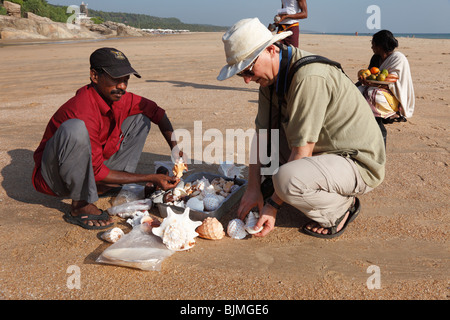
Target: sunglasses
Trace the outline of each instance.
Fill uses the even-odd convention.
[[[257,57],[252,64],[249,67],[242,71],[236,74],[239,76],[242,77],[252,77],[256,74],[253,72],[253,68],[255,64],[258,59]]]

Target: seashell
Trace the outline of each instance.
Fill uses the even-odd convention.
[[[223,191],[227,193],[230,193],[231,191],[231,189],[234,184],[234,182],[232,181],[227,181],[223,187]]]
[[[207,194],[204,198],[203,200],[204,208],[207,211],[213,211],[217,209],[220,206],[221,202],[220,198],[218,197],[214,194]]]
[[[178,200],[182,197],[184,197],[188,195],[188,193],[182,188],[181,188],[178,187],[173,189],[172,193],[174,200]]]
[[[149,216],[143,216],[140,221],[140,224],[141,230],[147,233],[149,233],[151,230],[153,226],[154,220]]]
[[[221,196],[225,198],[228,197],[229,193],[227,193],[223,191],[222,191],[218,194]]]
[[[204,211],[204,205],[203,201],[197,198],[198,197],[193,197],[188,200],[186,204],[186,207],[188,207],[194,210],[199,211]]]
[[[101,238],[106,241],[113,243],[117,242],[124,234],[124,233],[121,228],[116,227],[114,228],[109,230],[101,234]]]
[[[188,169],[186,164],[184,163],[182,159],[181,159],[175,163],[173,168],[172,171],[173,175],[178,178],[180,178],[183,176],[183,172]]]
[[[148,211],[136,211],[126,222],[132,227],[133,227],[142,223],[142,219],[147,216],[149,216],[149,215]]]
[[[190,208],[186,208],[183,214],[176,214],[169,206],[167,209],[167,217],[165,218],[160,226],[152,229],[153,234],[160,237],[169,250],[180,251],[191,249],[195,244],[195,238],[199,234],[194,230],[203,223],[200,221],[192,221],[189,217]]]
[[[204,177],[201,179],[199,179],[192,183],[192,187],[194,188],[194,190],[204,191],[203,190],[210,185],[209,180]]]
[[[227,227],[227,233],[231,238],[236,239],[243,239],[247,236],[247,232],[245,230],[245,225],[243,221],[239,219],[234,219],[229,222],[229,223]]]
[[[202,225],[199,226],[196,230],[196,231],[199,235],[199,237],[206,239],[215,240],[219,240],[223,238],[225,234],[223,226],[217,218],[213,217],[209,217],[204,220],[203,219]]]
[[[250,211],[247,216],[245,226],[245,230],[251,235],[258,233],[264,228],[262,227],[261,227],[256,230],[254,228],[256,225],[259,219],[259,214],[256,212]]]
[[[216,194],[216,190],[214,186],[212,185],[210,185],[206,187],[201,191],[202,195],[206,197],[207,195],[214,194],[212,195]]]

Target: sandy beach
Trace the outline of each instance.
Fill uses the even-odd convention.
[[[361,197],[362,212],[341,237],[333,240],[322,240],[305,235],[300,230],[308,218],[285,204],[279,213],[275,230],[266,237],[236,240],[226,237],[219,241],[199,239],[191,250],[174,254],[163,262],[161,271],[144,271],[95,263],[97,258],[110,244],[99,238],[100,231],[89,231],[65,222],[62,217],[69,208],[70,201],[46,196],[35,191],[30,183],[34,164],[32,156],[40,141],[48,121],[57,108],[74,95],[76,90],[89,82],[89,55],[100,46],[116,47],[126,54],[143,79],[131,78],[128,90],[153,100],[165,109],[175,129],[193,130],[195,121],[202,121],[203,131],[215,127],[225,134],[226,129],[252,129],[257,110],[258,84],[247,85],[238,77],[222,82],[216,80],[219,70],[226,63],[220,33],[193,33],[191,34],[117,39],[98,42],[76,42],[2,46],[0,41],[1,76],[0,86],[0,299],[89,299],[183,299],[232,299],[294,300],[325,299],[449,299],[449,287],[449,160],[450,86],[448,79],[450,60],[450,40],[399,38],[399,49],[409,58],[415,87],[416,112],[408,122],[388,125],[386,178],[383,184],[372,192]],[[300,35],[300,48],[340,62],[351,79],[356,81],[357,71],[368,64],[372,54],[369,37],[317,35]],[[138,167],[138,172],[154,172],[154,160],[169,160],[170,151],[157,128],[153,126]],[[70,289],[67,285],[69,266],[80,267],[81,289]],[[366,283],[372,275],[371,266],[379,267],[381,288],[370,289]],[[217,172],[218,165],[191,164],[192,172]],[[237,205],[220,220],[224,226],[236,215]],[[96,204],[103,209],[110,207],[112,198],[103,198]],[[115,217],[116,226],[128,231],[125,220]]]

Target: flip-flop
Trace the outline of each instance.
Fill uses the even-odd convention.
[[[106,211],[100,210],[103,212],[99,215],[89,215],[89,214],[77,216],[73,216],[69,213],[65,213],[64,218],[66,222],[80,226],[86,229],[93,230],[100,230],[105,229],[110,227],[115,223],[113,222],[104,226],[98,226],[92,225],[92,226],[85,223],[86,221],[95,220],[107,220],[109,219],[109,215]]]
[[[355,196],[355,203],[348,209],[349,215],[344,225],[340,231],[336,231],[337,227],[344,218],[347,212],[336,221],[335,226],[328,228],[323,228],[329,231],[327,234],[317,233],[313,231],[306,228],[306,224],[303,228],[303,232],[314,237],[325,239],[331,239],[342,235],[349,223],[355,220],[359,213],[361,209],[360,200]]]

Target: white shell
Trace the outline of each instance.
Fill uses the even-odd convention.
[[[236,239],[243,239],[247,236],[247,232],[245,230],[245,225],[243,221],[239,219],[234,219],[229,222],[227,229],[227,233],[231,238]]]
[[[177,187],[178,188],[173,189],[172,193],[175,200],[177,200],[184,196],[187,196],[188,194],[185,190],[185,189]]]
[[[254,230],[254,228],[256,225],[259,219],[259,214],[256,212],[254,212],[250,211],[247,216],[245,225],[245,229],[248,233],[252,235],[260,232],[263,228],[264,227],[261,227],[256,230]]]
[[[114,243],[118,241],[124,234],[124,233],[122,230],[122,229],[116,227],[114,228],[109,230],[103,233],[101,236],[102,239],[111,243]]]
[[[194,221],[190,220],[189,215],[190,208],[186,208],[183,214],[178,214],[172,211],[171,207],[167,207],[167,217],[165,218],[160,226],[152,229],[153,234],[160,237],[165,245],[171,250],[178,251],[188,250],[195,245],[195,238],[199,234],[194,230],[203,223],[200,221]]]
[[[204,207],[206,211],[213,211],[217,209],[220,205],[221,203],[221,199],[214,194],[209,194],[205,196],[203,200]]]
[[[199,179],[192,183],[192,188],[196,190],[202,191],[210,185],[209,180],[204,177],[201,178],[203,179]]]
[[[203,201],[197,198],[198,197],[193,197],[188,200],[186,204],[186,207],[188,207],[194,210],[199,211],[203,211],[204,209],[204,205]]]
[[[208,195],[212,195],[216,194],[216,190],[214,186],[215,185],[210,185],[208,186],[207,186],[203,189],[201,193],[202,193],[202,195],[206,197]]]

